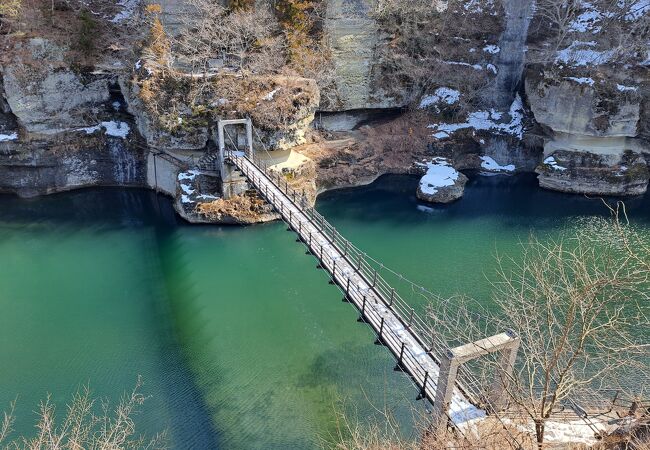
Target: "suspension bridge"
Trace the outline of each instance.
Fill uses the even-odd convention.
[[[504,383],[513,365],[519,343],[518,337],[511,332],[504,332],[481,340],[450,348],[415,311],[379,273],[373,260],[342,236],[325,218],[309,205],[303,193],[293,189],[283,175],[269,167],[269,161],[258,157],[253,150],[251,121],[244,119],[219,122],[219,157],[214,159],[222,173],[225,165],[234,166],[277,212],[288,226],[288,230],[297,233],[297,240],[306,246],[307,252],[317,259],[319,268],[327,271],[331,283],[337,285],[344,294],[344,300],[354,305],[359,312],[359,320],[369,325],[376,335],[376,343],[386,346],[398,361],[395,368],[409,375],[419,392],[418,399],[427,399],[433,406],[433,416],[436,423],[445,426],[449,423],[456,424],[484,416],[491,410],[500,409],[503,396]],[[493,352],[501,353],[501,363],[497,369],[505,373],[495,374],[490,399],[479,398],[482,394],[475,389],[477,382],[463,364],[471,360]],[[247,126],[247,146],[243,152],[230,137],[231,146],[227,147],[225,126],[240,124]]]

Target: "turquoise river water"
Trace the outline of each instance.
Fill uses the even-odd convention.
[[[337,414],[342,411],[367,421],[386,407],[408,427],[416,393],[406,377],[392,370],[394,362],[386,349],[374,345],[371,330],[355,321],[357,315],[323,273],[281,222],[251,227],[190,226],[176,219],[168,199],[143,190],[91,189],[29,200],[0,195],[0,411],[16,398],[17,433],[32,433],[37,405],[50,392],[62,415],[64,404],[79,386],[89,384],[96,395],[116,401],[142,376],[144,393],[149,396],[136,420],[139,431],[151,434],[166,429],[172,448],[213,449],[314,449],[337,433]],[[607,213],[600,201],[539,190],[532,175],[506,177],[472,177],[463,199],[449,206],[427,207],[415,200],[416,178],[389,175],[366,187],[330,192],[319,197],[317,208],[349,238],[375,258],[443,296],[464,293],[489,303],[489,278],[494,272],[494,252],[514,254],[530,232],[553,235],[576,221]],[[641,226],[650,228],[650,197],[628,200],[629,215]]]

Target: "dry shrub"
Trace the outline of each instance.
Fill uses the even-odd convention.
[[[160,18],[162,7],[158,4],[151,4],[146,7],[146,11],[149,17],[150,23],[150,29],[148,38],[143,51],[143,55],[146,61],[158,68],[168,68],[171,64],[171,44]]]
[[[22,6],[22,0],[3,0],[0,3],[0,15],[10,19],[17,18],[20,13]]]
[[[78,390],[66,407],[62,422],[56,415],[56,407],[49,397],[41,403],[37,412],[36,436],[22,436],[10,441],[14,419],[14,402],[0,424],[0,445],[6,449],[42,449],[46,450],[65,449],[128,449],[166,449],[166,438],[164,433],[148,438],[136,434],[135,416],[146,399],[140,392],[142,383],[139,378],[134,389],[123,396],[119,403],[113,407],[107,400],[94,399],[89,388],[85,387]]]

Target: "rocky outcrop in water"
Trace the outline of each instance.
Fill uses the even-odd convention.
[[[642,79],[631,70],[621,73],[604,70],[584,77],[571,76],[558,69],[532,69],[527,72],[526,91],[535,118],[547,131],[544,148],[544,156],[554,158],[556,165],[544,164],[538,168],[540,185],[546,188],[568,192],[594,194],[634,195],[645,193],[648,183],[648,171],[643,153],[650,153],[650,147],[642,131],[642,117],[647,98]]]

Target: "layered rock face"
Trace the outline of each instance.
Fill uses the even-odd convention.
[[[0,114],[0,192],[13,192],[26,197],[97,185],[144,186],[145,161],[144,154],[131,132],[133,125],[126,123],[117,111],[122,107],[120,101],[111,98],[110,84],[115,80],[111,75],[75,72],[66,61],[67,48],[45,39],[36,38],[17,42],[10,54],[11,58],[2,66],[2,106]]]
[[[14,58],[2,68],[6,101],[11,111],[17,118],[21,126],[29,133],[52,134],[72,128],[95,125],[91,118],[97,115],[101,104],[109,100],[109,78],[104,75],[82,74],[75,73],[65,61],[65,49],[45,39],[36,38],[18,43],[11,53]]]
[[[407,94],[400,98],[387,94],[383,88],[377,84],[375,74],[380,63],[377,58],[376,49],[382,37],[379,26],[371,14],[372,10],[375,6],[377,0],[327,0],[325,27],[327,38],[331,43],[332,62],[335,68],[336,76],[336,87],[338,102],[328,109],[333,110],[349,110],[373,108],[389,108],[404,105]]]
[[[544,156],[557,164],[542,164],[538,169],[540,185],[545,188],[576,193],[620,195],[635,195],[645,193],[648,183],[648,169],[643,153],[650,154],[650,147],[642,129],[642,119],[647,98],[643,80],[635,77],[633,71],[618,73],[607,71],[588,77],[567,76],[560,70],[530,69],[527,74],[526,91],[535,119],[548,131],[544,147]]]

